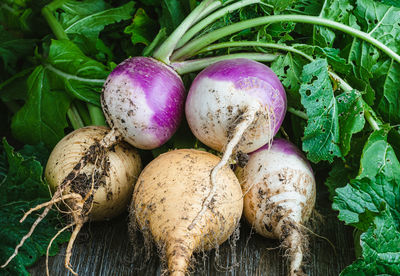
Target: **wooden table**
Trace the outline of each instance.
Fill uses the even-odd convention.
[[[133,251],[143,249],[142,245],[133,246],[129,241],[127,230],[127,216],[125,214],[109,222],[88,224],[81,232],[73,250],[72,267],[80,276],[137,275],[160,275],[160,263],[158,258],[155,254],[147,263],[143,263],[143,257],[139,257],[134,260]],[[224,243],[219,250],[219,266],[232,266],[235,252],[236,256],[236,265],[228,271],[215,266],[216,254],[215,250],[205,255],[199,254],[196,259],[195,275],[287,275],[286,261],[282,256],[282,250],[274,249],[280,245],[277,241],[269,240],[255,234],[251,234],[251,228],[243,221],[240,228],[240,238],[232,251],[229,242]],[[336,246],[336,253],[330,244],[325,239],[310,236],[310,251],[307,261],[306,271],[309,275],[322,276],[338,275],[343,268],[352,263],[355,258],[352,234],[352,229],[339,222],[334,212],[330,208],[330,202],[327,197],[327,191],[324,189],[318,193],[317,209],[324,217],[325,221],[314,232],[330,240]],[[54,257],[50,257],[50,275],[73,275],[64,268],[64,256],[66,245],[61,248],[61,253]],[[35,266],[30,269],[32,276],[45,275],[45,261],[43,257]],[[140,265],[144,268],[139,270]]]

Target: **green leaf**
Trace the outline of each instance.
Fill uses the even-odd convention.
[[[105,7],[101,1],[87,1],[86,5],[89,6],[94,2],[98,3],[92,11],[81,7],[81,2],[75,1],[69,1],[62,6],[66,14],[61,15],[61,23],[64,29],[67,34],[78,34],[83,35],[94,41],[98,38],[99,34],[104,28],[106,26],[124,20],[130,19],[134,9],[134,2],[129,2],[126,4],[116,8],[105,9]]]
[[[284,10],[291,6],[293,4],[297,2],[297,0],[266,0],[265,2],[268,4],[272,5],[274,8],[274,12],[279,12]]]
[[[271,63],[271,68],[279,78],[285,88],[287,94],[289,107],[290,105],[296,108],[300,108],[300,96],[298,92],[301,84],[301,75],[303,67],[306,63],[306,60],[298,55],[292,53],[288,53],[285,55],[280,55],[276,60]]]
[[[354,39],[352,43],[350,53],[348,59],[349,63],[352,67],[352,71],[353,76],[348,76],[354,86],[361,91],[366,91],[365,99],[368,104],[372,105],[375,99],[375,92],[372,87],[370,81],[373,77],[373,67],[377,62],[380,55],[377,49],[366,42]]]
[[[385,79],[383,87],[383,95],[378,105],[378,110],[384,119],[391,124],[400,124],[400,97],[399,93],[400,81],[400,66],[396,61],[391,60],[390,66]]]
[[[362,30],[383,43],[396,52],[400,50],[399,38],[400,34],[400,9],[368,0],[357,0],[354,14]],[[379,58],[387,59],[386,55],[380,54],[377,49],[365,41],[361,41],[355,38],[350,48],[348,59],[353,68],[353,73],[354,77],[349,78],[357,89],[365,91],[366,93],[365,99],[368,104],[373,105],[375,98],[375,92],[371,84],[371,80],[374,76],[374,70]],[[380,90],[380,87],[376,87],[375,90]]]
[[[11,127],[13,135],[19,140],[24,143],[31,144],[36,144],[43,141],[47,147],[52,148],[64,135],[64,129],[67,125],[66,117],[66,113],[69,107],[71,100],[69,96],[62,92],[56,91],[52,91],[50,87],[50,78],[49,73],[44,67],[40,65],[33,71],[28,80],[28,98],[24,106],[14,115]]]
[[[357,25],[355,23],[355,19],[351,12],[354,9],[349,0],[324,0],[324,7],[321,11],[319,16],[325,18],[330,19],[334,21],[346,24],[357,28]],[[314,26],[313,37],[314,44],[323,47],[332,47],[336,37],[336,35],[334,31],[328,28],[319,26]]]
[[[28,20],[32,13],[32,9],[27,7],[28,0],[21,0],[17,1],[13,0],[3,0],[0,6],[0,22],[8,29],[16,30],[21,31],[30,31],[31,27]]]
[[[181,1],[177,0],[162,0],[162,11],[159,20],[161,27],[162,28],[166,28],[168,34],[170,34],[184,19],[187,13],[189,12]]]
[[[368,32],[371,36],[375,38],[396,52],[400,52],[400,44],[398,43],[398,39],[400,35],[400,13],[400,9],[373,1],[367,0],[357,0],[356,2],[357,6],[354,13],[363,31]]]
[[[2,175],[6,175],[1,180],[0,186],[2,191],[0,198],[0,233],[0,263],[4,263],[10,256],[21,239],[29,230],[37,216],[34,214],[30,216],[22,223],[18,223],[23,214],[31,208],[49,199],[49,194],[47,186],[42,179],[43,167],[30,153],[43,150],[39,148],[22,149],[24,156],[14,151],[12,147],[4,140],[2,150],[0,156],[0,170]],[[45,254],[47,246],[53,236],[57,233],[59,222],[54,211],[51,211],[36,229],[32,236],[27,240],[20,250],[19,253],[6,268],[1,270],[3,275],[29,275],[26,267],[30,266],[36,262],[39,258]],[[64,232],[55,240],[50,252],[51,257],[58,252],[58,244],[68,241],[70,236],[68,232]]]
[[[141,43],[147,46],[150,44],[151,40],[155,35],[157,31],[157,26],[156,22],[149,17],[146,13],[144,9],[139,8],[134,16],[132,24],[125,28],[124,33],[131,34],[131,39],[133,44]]]
[[[50,47],[50,50],[48,59],[49,65],[46,66],[46,70],[50,71],[54,75],[55,75],[64,82],[65,90],[78,99],[100,106],[100,93],[105,80],[109,74],[110,70],[101,63],[87,57],[82,52],[74,43],[64,40],[53,40]]]
[[[340,146],[339,119],[338,115],[339,113],[337,104],[328,72],[328,65],[326,60],[319,59],[304,66],[302,76],[302,83],[300,88],[301,102],[305,108],[308,116],[309,117],[303,140],[303,150],[307,152],[307,156],[309,160],[316,163],[322,160],[333,161],[334,156],[342,157]]]
[[[375,217],[373,221],[374,225],[368,229],[369,230],[361,235],[361,246],[363,250],[362,257],[344,270],[340,275],[345,276],[360,275],[364,276],[387,275],[400,275],[400,232],[391,214],[387,209]]]
[[[365,124],[364,113],[364,105],[360,93],[355,90],[351,91],[347,91],[336,97],[336,100],[338,104],[339,119],[340,129],[340,144],[342,155],[345,156],[349,153],[350,149],[350,145],[351,139],[353,134],[359,132],[363,129]]]
[[[372,179],[379,174],[383,174],[389,180],[395,179],[400,184],[400,164],[392,147],[387,141],[387,135],[384,129],[379,131],[376,131],[371,134],[365,146],[364,147],[360,163],[360,172],[358,178],[367,178]]]
[[[350,178],[352,172],[350,168],[340,159],[338,159],[332,164],[332,168],[327,179],[326,178],[325,184],[328,188],[330,195],[330,199],[333,200],[333,198],[336,194],[336,189],[342,187],[346,186],[347,183]]]
[[[355,179],[345,186],[346,187],[336,189],[337,196],[334,197],[333,209],[339,211],[339,219],[364,231],[365,224],[369,222],[361,219],[360,218],[361,215],[368,211],[376,213],[380,213],[382,204],[386,204],[394,217],[399,221],[400,217],[400,185],[393,180],[388,180],[383,174],[379,174],[376,178],[368,179],[370,178]]]
[[[29,56],[33,53],[33,49],[35,45],[36,39],[29,39],[17,38],[6,31],[2,25],[0,25],[0,56],[3,61],[3,65],[6,70],[10,73],[15,73],[15,67],[18,60],[27,56]]]
[[[7,102],[7,101],[18,100],[26,100],[27,88],[27,81],[28,77],[32,72],[35,68],[27,68],[13,75],[12,77],[0,84],[0,96],[1,100]]]
[[[396,0],[375,0],[381,2],[384,4],[397,7],[400,7],[400,2]]]

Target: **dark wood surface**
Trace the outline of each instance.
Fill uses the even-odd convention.
[[[125,214],[109,222],[87,224],[80,234],[74,248],[71,262],[73,268],[81,276],[94,275],[92,276],[109,275],[160,275],[161,271],[159,259],[156,255],[151,258],[149,262],[144,262],[142,257],[134,257],[134,251],[138,252],[144,245],[130,245],[127,229],[127,216]],[[232,251],[229,241],[220,246],[217,263],[215,250],[204,254],[197,255],[194,275],[287,275],[286,260],[282,256],[282,250],[276,249],[280,244],[276,241],[266,239],[251,232],[251,228],[243,221],[240,228],[240,238]],[[338,275],[343,268],[354,261],[354,248],[351,228],[343,225],[337,218],[335,213],[330,209],[330,202],[327,198],[326,191],[322,191],[317,201],[317,210],[324,216],[324,221],[314,232],[330,240],[335,247],[335,251],[326,240],[310,235],[310,250],[307,260],[306,271],[309,275],[322,276]],[[50,257],[50,263],[49,267],[51,275],[73,275],[64,268],[65,244],[61,249],[61,253],[54,257]],[[33,276],[45,275],[45,261],[43,257],[30,271]],[[236,252],[236,262],[233,262],[233,252]],[[222,268],[234,264],[232,268],[227,270]]]

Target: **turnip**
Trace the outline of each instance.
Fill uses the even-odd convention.
[[[141,169],[141,160],[137,152],[129,145],[123,142],[118,143],[110,151],[99,153],[97,144],[110,132],[109,128],[92,126],[79,129],[64,137],[53,150],[49,158],[45,171],[45,178],[53,193],[52,199],[28,211],[21,220],[22,221],[35,210],[45,207],[43,212],[34,223],[31,229],[16,248],[14,253],[4,266],[16,255],[26,239],[31,235],[38,224],[46,215],[55,203],[63,201],[65,211],[71,216],[72,223],[63,228],[58,234],[70,227],[75,227],[66,250],[65,267],[75,274],[69,263],[73,243],[83,224],[87,221],[107,220],[119,214],[127,208],[132,194],[133,188]],[[79,169],[81,159],[85,159],[85,166],[77,175],[73,174]],[[52,242],[55,238],[50,243],[47,251],[47,255]]]
[[[211,173],[211,180],[213,183],[219,169],[225,165],[234,151],[246,153],[251,152],[270,142],[280,127],[286,111],[286,95],[283,87],[278,78],[270,68],[258,62],[246,59],[235,59],[218,62],[208,67],[197,75],[191,86],[187,97],[185,109],[187,121],[194,135],[202,142],[213,149],[224,152],[222,159]],[[211,202],[215,193],[214,189],[208,198],[204,208]]]
[[[243,205],[242,192],[238,180],[233,172],[226,166],[219,171],[215,182],[216,192],[212,202],[201,217],[193,227],[190,226],[195,217],[203,208],[205,200],[211,191],[210,172],[220,159],[212,154],[202,151],[189,149],[171,151],[161,155],[148,164],[142,172],[135,187],[130,212],[130,227],[132,232],[138,228],[148,236],[152,236],[159,249],[165,254],[170,275],[185,275],[188,269],[189,262],[193,252],[203,250],[207,250],[217,246],[228,239],[238,225],[242,212]]]
[[[304,225],[310,217],[314,208],[316,193],[315,181],[311,167],[300,151],[291,143],[283,139],[275,139],[271,146],[267,145],[250,154],[249,160],[246,166],[237,170],[237,175],[241,184],[244,195],[244,215],[246,219],[260,235],[270,238],[281,239],[283,248],[288,252],[290,260],[290,275],[303,275],[302,264],[303,256],[307,243],[307,239],[304,234]]]
[[[145,149],[153,149],[158,147],[165,143],[172,135],[178,127],[182,116],[185,91],[181,78],[174,70],[163,63],[151,58],[141,57],[134,57],[126,60],[115,68],[108,77],[104,85],[102,96],[102,105],[108,124],[112,127],[116,128],[122,136],[124,140],[138,148]]]

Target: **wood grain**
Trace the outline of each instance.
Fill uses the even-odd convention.
[[[133,246],[129,241],[127,230],[127,216],[125,214],[109,222],[87,224],[80,234],[73,250],[72,267],[80,276],[137,275],[160,275],[162,271],[158,257],[154,253],[149,262],[144,262],[142,255],[134,259],[134,253],[143,249],[143,243]],[[219,248],[218,259],[215,250],[206,254],[197,254],[194,275],[268,275],[275,276],[286,275],[286,261],[282,256],[283,252],[276,248],[280,245],[277,241],[265,239],[252,232],[250,227],[243,221],[240,228],[240,237],[233,251],[228,241]],[[314,231],[319,235],[328,239],[336,246],[336,253],[326,240],[310,235],[310,250],[307,262],[306,271],[310,276],[329,276],[338,275],[343,268],[354,261],[354,248],[351,228],[343,225],[337,218],[335,213],[330,209],[330,202],[327,198],[327,191],[320,191],[317,201],[317,210],[324,216],[324,222]],[[64,268],[64,254],[66,246],[61,247],[61,253],[54,257],[50,257],[50,275],[73,275]],[[30,269],[32,276],[40,276],[45,274],[45,261],[43,257],[35,266]],[[231,269],[222,269],[227,266],[231,266]]]

